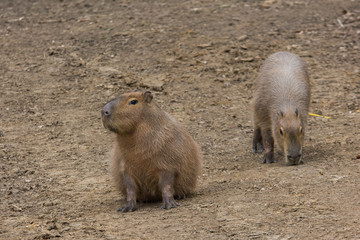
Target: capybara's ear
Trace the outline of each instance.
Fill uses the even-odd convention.
[[[298,118],[299,114],[299,113],[297,108],[296,107],[295,113]]]
[[[278,114],[280,117],[283,117],[284,113],[281,111],[279,111]]]
[[[147,91],[143,93],[143,97],[145,102],[150,103],[152,101],[153,97],[152,93],[149,91]]]

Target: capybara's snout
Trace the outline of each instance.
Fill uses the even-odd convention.
[[[114,103],[113,101],[108,103],[102,108],[101,112],[101,116],[104,118],[109,118],[111,116],[114,109]]]
[[[298,154],[291,154],[287,155],[287,159],[288,165],[297,165],[301,163],[301,153],[296,153]]]

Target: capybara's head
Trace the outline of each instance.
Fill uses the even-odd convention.
[[[301,159],[303,143],[304,133],[305,130],[301,120],[301,116],[297,108],[295,111],[279,111],[278,116],[278,120],[275,125],[273,130],[274,132],[276,142],[283,152],[285,156],[286,162],[289,165],[296,165],[302,163]]]
[[[143,93],[141,92],[136,91],[120,95],[119,97],[111,101],[104,106],[101,111],[102,120],[104,127],[116,133],[120,134],[129,133],[135,130],[136,126],[141,120],[143,116],[144,109],[147,109],[153,98],[151,92],[147,91]]]

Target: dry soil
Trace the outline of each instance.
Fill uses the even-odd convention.
[[[149,1],[71,0],[0,0],[0,239],[292,239],[360,239],[360,1],[354,0],[241,0]],[[179,202],[181,206],[167,211],[158,209],[161,203],[141,204],[136,212],[123,214],[116,211],[125,199],[114,187],[109,171],[109,155],[115,136],[103,128],[100,118],[100,110],[104,104],[119,94],[135,88],[152,91],[158,104],[184,124],[202,149],[204,161],[196,195]],[[272,53],[285,50],[298,54],[307,62],[312,84],[311,112],[332,118],[309,117],[304,153],[304,165],[287,167],[279,154],[275,156],[279,161],[274,164],[262,164],[262,155],[252,153],[251,143],[253,130],[250,104],[254,89],[254,80],[264,59]]]

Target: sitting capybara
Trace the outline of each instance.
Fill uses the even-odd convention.
[[[158,201],[162,199],[162,209],[169,209],[179,206],[174,197],[182,198],[194,191],[199,173],[201,168],[201,154],[198,146],[183,126],[171,116],[160,108],[153,100],[153,96],[151,92],[147,91],[143,93],[136,91],[130,93],[124,94],[105,105],[101,111],[103,126],[116,134],[116,141],[112,158],[112,172],[116,183],[121,192],[127,197],[127,202],[123,207],[119,208],[122,212],[135,211],[137,200],[142,201]]]
[[[255,152],[260,152],[265,151],[263,163],[270,163],[274,162],[274,141],[284,154],[287,164],[294,165],[302,163],[301,159],[305,129],[310,99],[310,86],[306,64],[298,56],[288,52],[278,52],[267,58],[261,68],[256,82],[256,86],[254,98],[254,125],[255,123],[253,142],[253,148]]]

